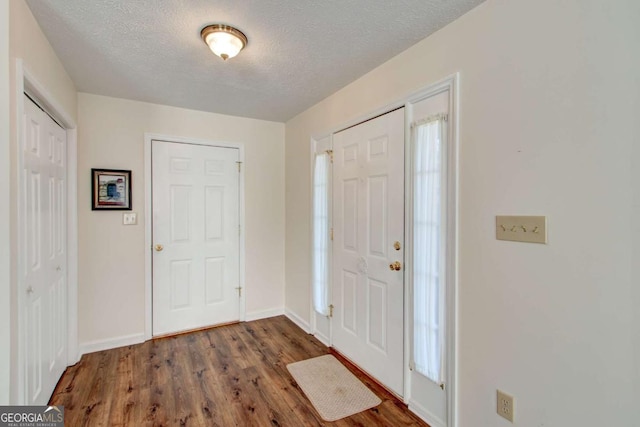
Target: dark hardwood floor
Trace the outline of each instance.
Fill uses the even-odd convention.
[[[363,381],[383,401],[379,406],[333,423],[323,422],[288,372],[286,364],[329,353],[328,349],[312,336],[305,333],[287,318],[279,317],[219,327],[177,336],[152,340],[141,344],[84,355],[79,363],[67,369],[53,393],[50,404],[65,406],[65,425],[70,426],[296,426],[427,426],[420,419],[408,411],[400,401],[343,359],[343,363]]]

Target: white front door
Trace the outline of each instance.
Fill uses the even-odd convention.
[[[205,327],[239,320],[240,311],[239,234],[239,149],[227,148],[153,140],[152,145],[153,250],[153,335],[156,336]]]
[[[47,403],[59,379],[66,368],[67,352],[67,305],[66,182],[66,131],[58,125],[25,95],[24,100],[24,139],[21,147],[20,208],[20,287],[22,306],[22,328],[20,333],[21,347],[23,353],[25,405],[43,405]]]
[[[334,221],[333,264],[333,346],[399,396],[403,394],[404,317],[403,313],[404,213],[404,107],[334,135],[333,217]]]

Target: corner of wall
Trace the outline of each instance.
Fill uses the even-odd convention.
[[[293,311],[287,308],[286,307],[284,313],[287,318],[288,318],[294,323],[307,333],[310,333],[311,329],[309,322],[305,321],[303,318],[298,315]]]

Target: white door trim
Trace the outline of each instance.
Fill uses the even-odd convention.
[[[67,367],[79,362],[78,341],[78,305],[77,301],[78,283],[78,235],[77,190],[77,125],[72,117],[50,92],[45,86],[41,84],[24,63],[22,59],[16,59],[15,67],[16,73],[16,94],[17,145],[25,138],[23,118],[25,109],[23,95],[25,91],[36,97],[49,114],[53,115],[67,132],[67,312]],[[17,375],[12,375],[11,394],[12,403],[22,404],[26,401],[24,385],[22,381],[24,377],[24,344],[21,339],[21,332],[24,328],[23,311],[25,303],[23,293],[18,291],[22,285],[21,275],[17,273],[17,282],[15,291],[17,296],[18,324],[17,334],[18,346],[18,357],[12,362],[12,370],[16,369]],[[21,180],[20,175],[23,165],[22,151],[18,147],[16,156],[18,163],[16,181],[18,185],[18,199],[20,196]],[[18,255],[17,260],[18,272],[22,270],[22,258]],[[20,203],[17,204],[18,222],[22,217]],[[20,238],[17,240],[18,254],[22,253]]]
[[[459,73],[455,73],[427,86],[400,97],[395,101],[332,127],[312,133],[310,146],[311,150],[310,163],[313,172],[313,155],[315,151],[315,142],[329,135],[404,106],[407,112],[411,111],[411,104],[446,91],[450,94],[449,104],[450,108],[449,121],[450,154],[449,161],[449,183],[451,190],[449,205],[449,216],[450,231],[448,244],[451,252],[449,256],[449,268],[452,273],[449,291],[446,297],[447,307],[447,375],[448,427],[458,427],[457,413],[458,403],[457,381],[458,363],[457,345],[458,329],[458,278],[459,256],[457,244],[459,224],[458,206],[459,184],[458,173],[459,155]],[[410,404],[410,372],[409,368],[410,346],[410,311],[405,309],[404,345],[405,349],[404,397],[405,403]],[[409,114],[405,114],[405,166],[410,163],[410,131]],[[405,243],[409,241],[409,220],[407,216],[411,208],[411,198],[405,197]],[[409,268],[405,268],[405,308],[410,306],[409,282],[406,275]],[[405,168],[405,188],[410,188],[410,168]],[[310,324],[314,318],[313,302],[310,297]],[[414,404],[409,409],[423,417],[422,411]],[[409,260],[411,255],[406,245],[405,260]]]
[[[150,133],[145,133],[144,152],[145,206],[145,331],[145,340],[152,339],[152,266],[152,167],[151,146],[153,140],[158,140],[179,143],[201,145],[228,148],[234,148],[239,150],[239,160],[242,164],[239,177],[239,195],[240,203],[239,207],[240,241],[240,258],[239,262],[240,272],[240,285],[245,291],[240,296],[240,321],[245,321],[246,315],[245,307],[246,297],[245,274],[245,196],[244,189],[245,179],[244,156],[244,144],[218,141],[212,141],[190,138]]]

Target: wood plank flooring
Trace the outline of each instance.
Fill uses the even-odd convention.
[[[72,426],[291,426],[427,426],[397,399],[342,358],[343,363],[383,401],[379,406],[347,418],[331,423],[322,420],[286,369],[287,364],[329,353],[329,349],[312,336],[307,334],[284,316],[272,318],[209,329],[177,336],[152,340],[141,344],[84,355],[79,363],[67,369],[53,394],[49,404],[65,406],[65,425]]]

